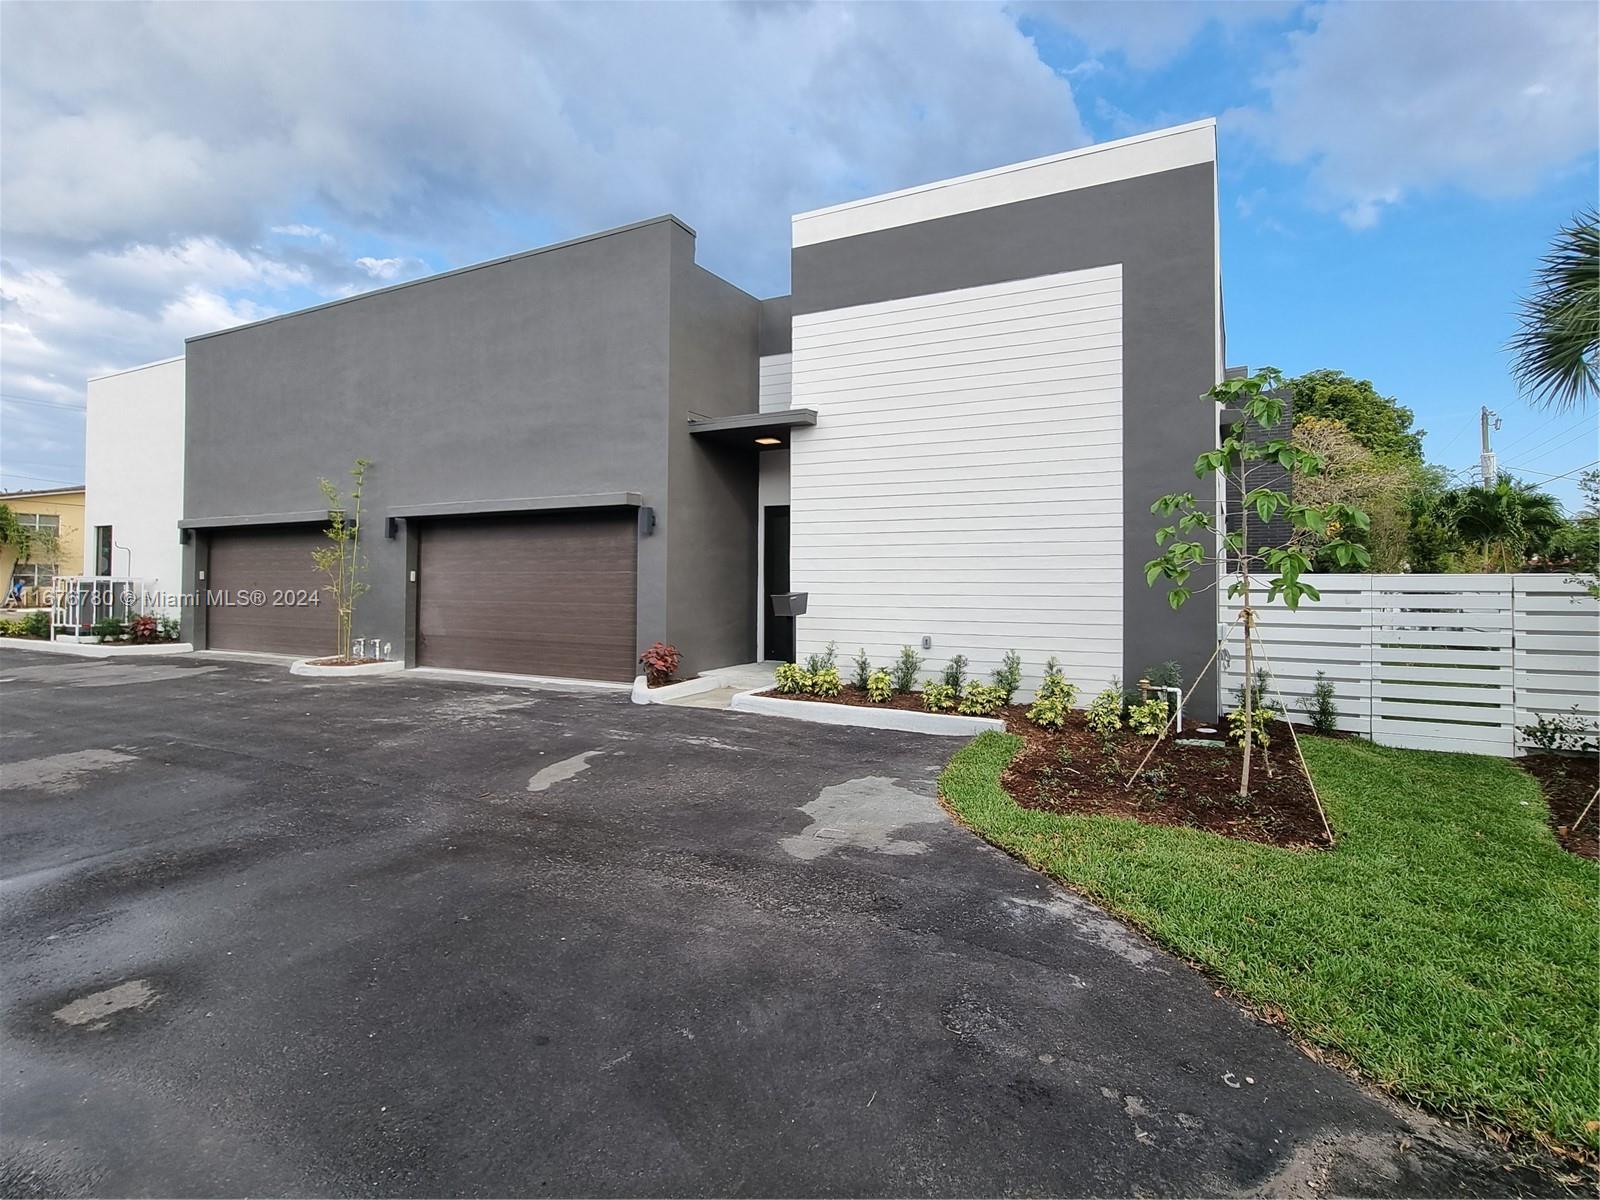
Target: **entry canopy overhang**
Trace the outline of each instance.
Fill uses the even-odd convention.
[[[818,414],[812,409],[786,409],[769,412],[740,414],[732,416],[713,418],[691,418],[688,423],[691,435],[728,446],[743,446],[756,451],[789,447],[793,429],[815,426]]]

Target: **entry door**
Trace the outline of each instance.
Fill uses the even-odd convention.
[[[774,661],[793,661],[795,648],[795,618],[775,615],[771,595],[790,591],[790,505],[764,507],[764,582],[766,593],[763,599],[765,610],[763,658]]]

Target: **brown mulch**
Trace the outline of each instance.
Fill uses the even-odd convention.
[[[1237,839],[1288,847],[1327,847],[1329,843],[1311,788],[1296,758],[1288,729],[1281,721],[1270,726],[1272,773],[1268,775],[1258,754],[1253,760],[1250,798],[1238,797],[1240,758],[1237,749],[1179,746],[1164,737],[1137,781],[1125,790],[1123,785],[1151,745],[1151,739],[1123,731],[1105,740],[1087,728],[1082,712],[1072,712],[1063,731],[1044,730],[1025,719],[1026,707],[1013,705],[997,713],[1025,743],[1002,777],[1002,786],[1022,806],[1048,812],[1121,817],[1151,824],[1197,828]],[[805,703],[823,703],[924,710],[920,694],[898,694],[884,705],[874,705],[861,690],[847,684],[836,698],[796,696],[767,691],[763,695]],[[1200,722],[1185,721],[1185,737],[1196,736]]]
[[[1593,860],[1600,860],[1600,802],[1590,808],[1579,828],[1573,828],[1573,824],[1600,786],[1600,756],[1552,754],[1535,754],[1519,759],[1517,763],[1537,780],[1548,805],[1552,829],[1559,843],[1571,853]]]
[[[356,666],[385,661],[379,658],[365,657],[359,658],[342,656],[308,660],[308,665],[325,666]]]
[[[759,693],[764,697],[803,702],[851,705],[855,706],[926,711],[919,693],[897,693],[888,701],[880,704],[871,700],[864,691],[851,684],[844,684],[838,697],[822,697],[807,695],[783,694],[774,689]]]
[[[1258,754],[1252,760],[1251,796],[1238,796],[1240,757],[1238,749],[1176,745],[1170,734],[1160,742],[1138,779],[1128,788],[1125,783],[1151,746],[1151,739],[1123,731],[1106,739],[1088,729],[1081,712],[1072,712],[1063,731],[1043,730],[1025,719],[1024,710],[1013,705],[1005,714],[1009,730],[1026,741],[1001,780],[1005,790],[1022,806],[1050,812],[1119,817],[1151,824],[1195,828],[1236,839],[1294,848],[1327,848],[1330,844],[1309,783],[1296,758],[1287,727],[1280,721],[1269,726],[1271,774]],[[1196,736],[1197,723],[1185,721],[1185,737]]]

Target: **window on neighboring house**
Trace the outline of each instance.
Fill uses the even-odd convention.
[[[95,526],[95,575],[100,576],[111,576],[112,570],[113,526]]]

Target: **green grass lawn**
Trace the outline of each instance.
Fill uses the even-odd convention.
[[[1021,741],[1010,734],[986,733],[958,753],[940,778],[950,808],[983,837],[1137,923],[1173,950],[1205,965],[1238,994],[1281,1015],[1294,1034],[1345,1055],[1370,1077],[1413,1101],[1575,1147],[1600,1146],[1600,869],[1561,850],[1546,826],[1546,807],[1534,781],[1509,762],[1480,757],[1384,749],[1364,742],[1306,738],[1304,751],[1339,842],[1333,851],[1293,851],[1119,819],[1052,815],[1017,807],[998,782]]]

